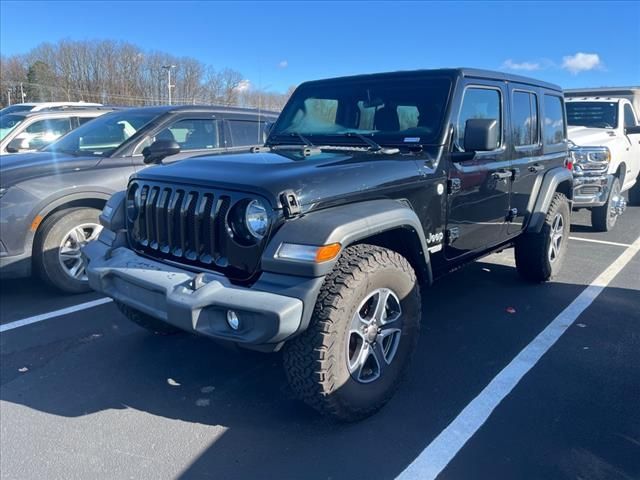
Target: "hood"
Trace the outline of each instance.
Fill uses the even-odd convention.
[[[567,130],[568,138],[578,146],[600,146],[611,141],[611,140],[617,136],[615,129],[593,128],[578,126],[569,126]]]
[[[103,157],[87,156],[73,156],[57,152],[34,152],[32,153],[20,153],[4,155],[0,156],[0,185],[3,187],[12,186],[29,179],[48,176],[53,176],[72,171],[76,171],[88,169],[97,165]]]
[[[251,192],[262,196],[269,200],[274,208],[281,208],[280,196],[283,192],[292,191],[297,195],[300,204],[306,211],[311,206],[333,201],[345,201],[359,195],[365,197],[373,191],[379,197],[385,196],[385,188],[390,192],[405,184],[419,181],[416,159],[424,157],[424,151],[419,158],[414,154],[401,154],[387,155],[361,151],[324,152],[305,157],[301,149],[291,150],[278,150],[267,153],[242,153],[225,155],[195,157],[168,165],[150,167],[138,173],[136,178],[175,184],[185,184],[223,190]]]

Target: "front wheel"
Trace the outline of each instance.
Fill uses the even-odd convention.
[[[414,271],[406,259],[396,252],[372,245],[355,245],[344,251],[331,274],[327,276],[317,301],[309,329],[285,345],[284,363],[289,383],[296,394],[305,402],[323,414],[342,421],[355,421],[371,415],[387,403],[398,387],[417,345],[421,313],[421,299]]]
[[[620,181],[618,178],[614,178],[611,187],[607,201],[604,206],[594,207],[591,211],[591,217],[592,225],[596,231],[603,232],[611,231],[614,227],[618,217],[624,209],[624,201],[622,197]]]
[[[517,239],[515,246],[515,257],[517,270],[522,277],[528,280],[536,282],[544,282],[554,277],[560,270],[564,261],[570,230],[570,210],[567,198],[562,193],[555,193],[548,210],[544,223],[540,232],[525,233]]]

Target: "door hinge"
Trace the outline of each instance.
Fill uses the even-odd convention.
[[[296,194],[292,191],[286,191],[281,194],[280,198],[284,211],[285,217],[290,218],[300,214],[300,207],[298,199]]]
[[[461,180],[458,178],[452,178],[447,181],[447,193],[450,195],[456,193],[461,190]]]
[[[517,217],[518,213],[518,209],[516,208],[512,208],[508,211],[506,219],[508,223],[509,222],[513,222]]]
[[[452,244],[455,240],[459,238],[459,227],[453,227],[451,228],[446,230],[446,242],[448,245]]]

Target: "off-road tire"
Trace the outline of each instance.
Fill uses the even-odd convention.
[[[640,173],[636,180],[636,182],[632,188],[628,190],[628,205],[633,206],[640,206]]]
[[[157,319],[147,314],[126,305],[118,301],[114,301],[119,310],[127,319],[141,327],[157,335],[172,335],[181,332],[181,330],[174,326]]]
[[[290,386],[300,399],[321,413],[336,420],[349,422],[359,420],[371,415],[384,406],[394,394],[400,383],[417,345],[421,315],[421,300],[419,287],[414,270],[406,259],[396,252],[376,246],[361,244],[347,248],[342,254],[333,270],[326,278],[317,300],[309,328],[302,334],[286,344],[284,351],[284,365]],[[403,316],[402,330],[395,357],[378,379],[370,383],[361,383],[352,377],[347,366],[347,346],[350,325],[356,311],[368,294],[379,288],[388,288],[397,293]]]
[[[555,193],[548,210],[541,231],[537,233],[525,233],[518,238],[515,245],[515,256],[517,272],[525,279],[534,282],[542,282],[547,281],[554,277],[560,270],[564,261],[570,230],[570,208],[566,196],[560,193]],[[550,259],[550,251],[552,236],[552,225],[558,214],[562,215],[563,221],[563,236],[557,256],[553,262]]]
[[[617,216],[610,215],[611,205],[615,192],[620,196],[620,181],[618,178],[614,178],[606,203],[604,205],[597,207],[593,207],[591,210],[591,222],[594,230],[600,232],[607,232],[613,229],[617,220]]]
[[[58,258],[60,244],[64,236],[76,226],[89,223],[99,224],[98,217],[101,211],[93,208],[81,207],[62,210],[54,213],[45,219],[38,230],[33,247],[33,263],[34,271],[48,284],[61,291],[74,294],[87,292],[91,290],[87,280],[83,281],[73,278],[65,272]]]

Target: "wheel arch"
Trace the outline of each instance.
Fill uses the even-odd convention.
[[[571,202],[573,198],[573,176],[571,171],[563,167],[557,167],[548,171],[544,178],[534,205],[526,231],[536,233],[540,232],[542,228],[550,205],[553,198],[556,193],[562,193]]]

